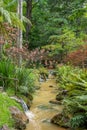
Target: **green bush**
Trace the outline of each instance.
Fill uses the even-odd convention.
[[[4,84],[4,88],[7,92],[8,90],[8,94],[10,92],[14,93],[14,92],[16,88],[15,84],[15,80],[14,79],[16,78],[18,80],[16,84],[17,84],[18,92],[23,93],[34,92],[35,88],[34,85],[35,87],[35,82],[37,78],[37,76],[36,76],[34,71],[32,70],[34,69],[19,68],[18,68],[9,60],[2,60],[0,63],[0,76],[2,76],[2,78],[0,80],[0,86],[3,86]]]
[[[4,60],[0,61],[0,76],[5,78],[4,79],[3,82],[4,80],[4,87],[7,88],[15,83],[14,82],[13,80],[10,80],[10,78],[14,78],[15,76],[15,66],[14,65],[11,61],[7,59],[8,60]],[[3,83],[1,78],[0,81],[0,86],[3,86]]]
[[[4,60],[0,61],[0,75],[2,76],[9,77],[13,77],[14,76],[15,68],[14,64],[11,64],[13,63],[9,60]]]
[[[30,92],[30,93],[34,92],[35,88],[35,83],[36,77],[32,69],[18,68],[17,67],[16,74],[16,78],[17,78],[19,82],[18,83],[18,90],[20,93],[24,93],[25,94]]]

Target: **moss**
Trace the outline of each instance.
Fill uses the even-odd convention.
[[[51,122],[58,125],[59,126],[67,128],[70,127],[68,125],[69,117],[61,113],[60,113],[56,115],[51,119]]]
[[[11,106],[15,106],[19,108],[21,110],[22,110],[21,105],[16,102],[12,99],[8,97],[6,93],[0,93],[0,127],[1,127],[5,124],[7,124],[9,127],[13,127],[14,125],[14,120],[13,120],[9,109]]]
[[[13,88],[9,87],[8,88],[6,91],[6,93],[10,96],[16,95],[15,94],[15,88],[11,87]]]

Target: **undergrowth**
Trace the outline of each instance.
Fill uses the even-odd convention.
[[[56,71],[57,73],[57,81],[59,84],[60,91],[58,95],[62,97],[62,100],[61,101],[64,106],[64,109],[63,110],[69,118],[69,122],[67,122],[68,126],[69,127],[75,130],[79,129],[77,128],[83,128],[81,129],[87,128],[87,99],[87,72],[86,68],[85,70],[83,69],[71,66],[63,65],[64,66],[57,67]],[[66,92],[65,95],[62,93]]]
[[[13,120],[9,109],[11,106],[15,106],[21,110],[22,110],[21,105],[17,103],[17,102],[12,99],[8,97],[6,93],[0,93],[0,127],[1,127],[5,124],[7,124],[10,128],[14,126],[14,120]]]

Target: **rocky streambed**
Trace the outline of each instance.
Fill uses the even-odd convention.
[[[43,82],[40,83],[40,89],[36,91],[36,94],[35,92],[33,103],[30,110],[31,112],[31,117],[29,121],[29,125],[28,123],[26,130],[67,130],[64,128],[62,128],[57,125],[56,125],[52,123],[51,124],[51,119],[54,120],[53,116],[54,118],[56,114],[61,112],[63,107],[56,99],[55,101],[55,97],[57,93],[57,87],[56,83],[55,78],[51,76],[47,81]]]

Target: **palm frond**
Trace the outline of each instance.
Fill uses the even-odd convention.
[[[1,15],[5,20],[6,21],[11,24],[11,20],[10,13],[6,10],[2,8],[4,7],[0,7],[0,13]]]
[[[8,8],[14,5],[17,1],[18,0],[13,0],[4,6],[6,7],[4,8]]]
[[[0,7],[4,6],[3,5],[3,1],[1,0],[0,1]]]
[[[19,18],[18,14],[16,13],[10,12],[10,14],[12,21],[12,25],[13,25],[22,29],[25,31],[25,28],[23,24]]]

